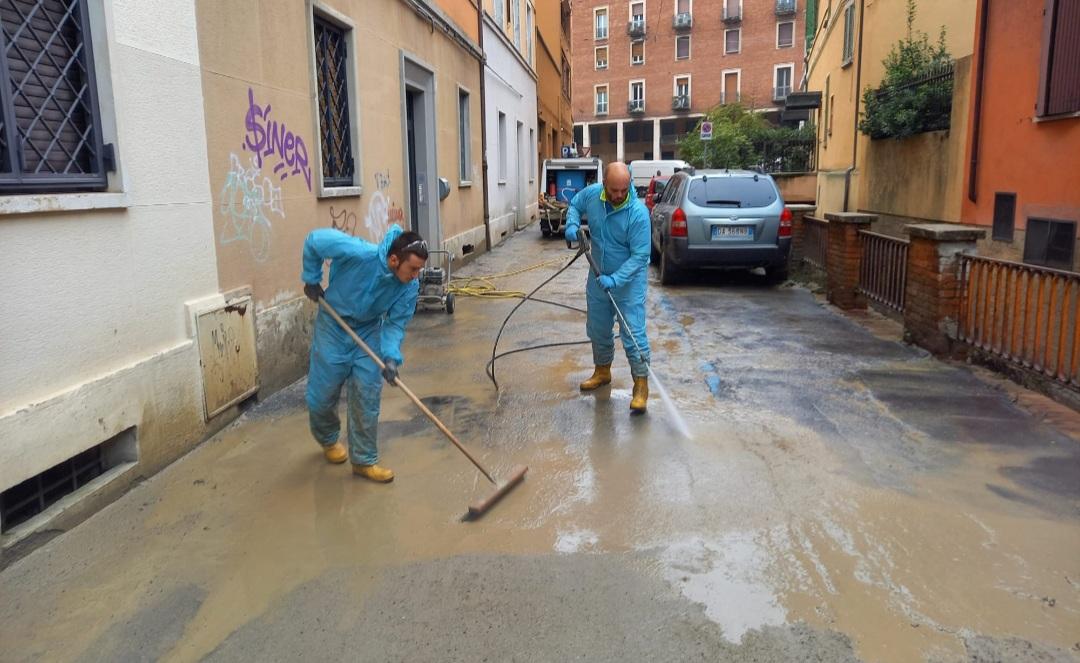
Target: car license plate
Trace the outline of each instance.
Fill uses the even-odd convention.
[[[732,226],[714,225],[712,228],[712,239],[752,239],[753,235],[752,227],[748,226]]]

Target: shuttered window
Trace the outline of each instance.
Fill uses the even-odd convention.
[[[1043,50],[1037,113],[1040,117],[1080,112],[1080,0],[1046,0],[1044,19]]]
[[[86,0],[4,0],[0,5],[0,96],[3,105],[0,120],[0,192],[11,193],[100,190],[107,186],[106,166],[111,167],[112,152],[103,145]]]

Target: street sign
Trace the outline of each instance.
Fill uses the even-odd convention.
[[[708,141],[712,139],[713,129],[713,123],[709,121],[703,121],[700,126],[700,139],[704,141]]]

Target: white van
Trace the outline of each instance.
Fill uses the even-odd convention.
[[[664,176],[670,176],[677,172],[691,168],[690,163],[680,160],[635,160],[630,162],[629,167],[632,178],[632,184],[637,191],[639,198],[643,198],[652,178],[657,175]]]

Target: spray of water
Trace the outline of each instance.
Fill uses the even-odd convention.
[[[649,374],[659,394],[672,423],[680,434],[688,440],[694,439],[686,423],[662,382],[649,365],[648,370]]]
[[[674,426],[683,437],[689,440],[693,439],[691,432],[677,407],[662,382],[653,370],[650,363],[646,361],[646,368],[651,379],[660,395],[665,408]],[[614,299],[610,293],[607,294],[620,321],[620,332],[627,331],[631,329]],[[636,339],[631,332],[631,339],[639,357],[643,356],[642,350]]]

